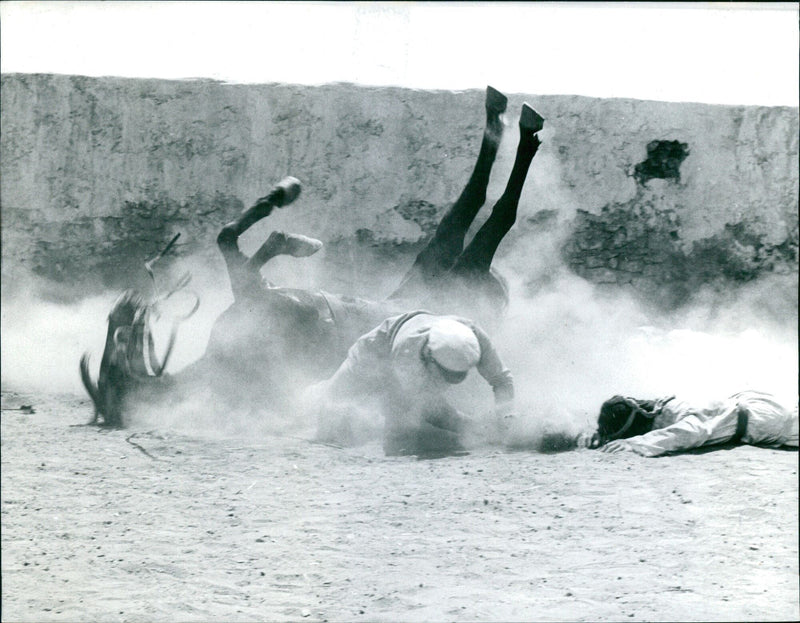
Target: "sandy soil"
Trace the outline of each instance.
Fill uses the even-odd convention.
[[[377,444],[347,450],[284,437],[223,438],[164,430],[103,431],[79,425],[92,415],[87,400],[66,396],[3,393],[3,408],[35,404],[34,415],[5,409],[2,415],[2,617],[4,621],[292,621],[783,620],[798,620],[798,452],[743,447],[657,459],[582,450],[553,455],[485,449],[466,456],[427,460],[383,457]]]

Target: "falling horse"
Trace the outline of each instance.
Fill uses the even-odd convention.
[[[308,256],[319,250],[323,243],[303,236],[274,231],[263,245],[249,258],[239,250],[238,239],[246,230],[278,208],[289,206],[300,195],[300,183],[294,178],[286,178],[220,232],[216,240],[229,275],[235,302],[216,321],[204,357],[174,375],[164,373],[175,338],[174,328],[163,358],[156,356],[150,322],[161,301],[186,284],[186,277],[164,296],[147,303],[139,293],[128,290],[120,296],[109,315],[106,341],[97,382],[90,377],[88,354],[80,362],[81,379],[95,406],[94,422],[113,427],[123,426],[130,410],[151,405],[177,403],[200,392],[210,392],[228,406],[291,410],[298,389],[333,373],[355,340],[392,314],[422,307],[470,316],[474,303],[498,316],[508,303],[508,290],[503,278],[490,265],[500,242],[513,225],[524,181],[540,143],[537,134],[544,121],[528,104],[523,105],[519,123],[520,139],[513,168],[504,192],[473,239],[465,246],[465,235],[486,198],[489,177],[503,132],[502,113],[506,110],[507,98],[489,86],[486,93],[486,125],[476,165],[464,190],[444,216],[435,233],[393,294],[379,302],[315,291],[282,287],[263,281],[260,269],[277,255]],[[152,276],[152,263],[165,254],[174,241],[145,267]]]

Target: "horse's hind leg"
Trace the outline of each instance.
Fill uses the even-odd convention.
[[[503,309],[508,302],[508,287],[505,279],[494,270],[492,263],[495,254],[504,237],[515,223],[518,205],[526,177],[532,161],[538,149],[540,142],[536,134],[541,128],[541,118],[528,104],[524,104],[520,120],[520,139],[514,164],[504,193],[494,206],[490,216],[478,231],[456,261],[450,272],[451,276],[466,282],[468,292],[472,293],[473,299],[483,297],[496,309]],[[479,294],[474,291],[474,286],[480,286],[483,291]]]
[[[443,274],[453,266],[463,249],[465,237],[475,217],[485,201],[490,174],[498,151],[504,128],[501,116],[506,110],[507,97],[490,86],[487,87],[485,100],[486,122],[479,154],[472,173],[460,196],[444,215],[430,241],[417,257],[414,264],[405,276],[401,284],[389,298],[402,298],[415,295],[435,278]]]
[[[238,298],[241,293],[246,293],[253,285],[254,277],[258,280],[257,267],[254,275],[253,265],[249,263],[249,258],[240,251],[238,244],[238,237],[257,222],[270,214],[274,208],[284,207],[292,202],[299,196],[301,188],[299,181],[292,177],[286,177],[274,187],[267,196],[260,199],[251,207],[244,211],[238,219],[225,225],[218,234],[217,243],[225,261],[229,276],[234,297]]]
[[[254,224],[269,215],[274,208],[281,208],[295,201],[301,192],[300,182],[296,178],[289,176],[280,181],[270,192],[267,196],[258,199],[254,205],[243,212],[237,220],[227,225],[226,228],[230,228],[237,238]]]
[[[520,137],[514,164],[510,176],[503,194],[494,206],[489,217],[457,259],[451,271],[456,274],[467,275],[477,273],[488,273],[495,253],[501,241],[515,223],[518,206],[524,184],[532,161],[538,149],[540,142],[536,134],[541,128],[541,118],[526,102],[523,106],[519,124]]]
[[[268,238],[246,263],[248,268],[257,271],[269,260],[280,255],[289,255],[295,257],[307,257],[322,249],[323,243],[319,240],[298,234],[286,233],[279,231],[273,231]]]

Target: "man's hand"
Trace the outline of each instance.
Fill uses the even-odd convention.
[[[616,453],[626,451],[633,451],[633,449],[628,441],[623,439],[611,441],[604,445],[600,447],[600,451],[611,453]]]

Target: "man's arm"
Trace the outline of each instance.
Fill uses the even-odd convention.
[[[475,324],[470,322],[468,324],[477,337],[481,350],[481,357],[477,365],[477,370],[493,389],[495,401],[495,409],[497,417],[504,417],[513,413],[514,409],[514,389],[513,378],[509,369],[505,367],[486,332]]]
[[[630,450],[645,457],[655,457],[671,452],[680,452],[708,445],[723,443],[733,438],[736,432],[738,408],[734,407],[717,416],[707,419],[703,419],[696,414],[692,414],[667,427],[651,431],[645,434],[610,442],[600,448],[606,452],[615,452],[623,450]]]

